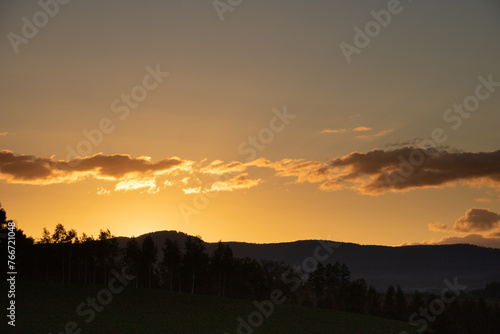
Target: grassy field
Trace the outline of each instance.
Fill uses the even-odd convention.
[[[238,317],[245,319],[257,309],[251,301],[195,295],[172,293],[165,291],[138,289],[128,287],[123,292],[114,295],[110,303],[100,312],[95,312],[95,318],[88,323],[89,315],[81,316],[76,313],[77,306],[91,297],[95,297],[104,286],[34,282],[18,282],[16,298],[17,313],[15,333],[79,333],[78,329],[83,333],[157,333],[237,333]],[[283,304],[275,307],[274,311],[269,317],[265,317],[261,326],[240,331],[240,333],[317,333],[360,334],[399,333],[405,330],[411,333],[417,333],[406,323],[373,317],[306,307],[300,307]],[[74,321],[78,327],[65,330],[66,323]],[[0,328],[6,328],[5,316]]]

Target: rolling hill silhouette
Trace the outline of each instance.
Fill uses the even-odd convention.
[[[341,262],[348,264],[353,279],[364,278],[368,284],[373,284],[378,291],[385,291],[390,284],[398,284],[405,290],[411,292],[415,290],[434,292],[439,292],[445,287],[444,280],[452,281],[457,277],[459,284],[468,285],[468,289],[484,288],[486,284],[496,280],[500,280],[500,249],[494,249],[465,244],[447,245],[427,245],[394,247],[384,246],[362,245],[352,243],[338,242],[339,246],[323,264]],[[260,260],[267,260],[280,261],[293,265],[301,265],[303,260],[313,255],[315,250],[320,243],[316,240],[302,240],[293,242],[258,244],[239,242],[223,242],[231,247],[236,258],[248,257]],[[137,238],[140,243],[147,235],[151,236],[159,250],[159,257],[163,256],[161,250],[166,239],[177,240],[182,247],[188,235],[184,233],[175,231],[160,231],[142,235]],[[217,243],[205,243],[207,252],[212,253]],[[128,238],[124,237],[118,237],[120,246],[124,247]]]

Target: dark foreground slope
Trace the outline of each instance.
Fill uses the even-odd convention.
[[[104,286],[33,282],[18,282],[17,291],[17,318],[15,331],[5,330],[5,321],[0,326],[0,333],[57,333],[64,332],[64,328],[68,322],[74,321],[82,333],[139,333],[143,334],[152,333],[237,333],[237,317],[248,319],[249,315],[257,310],[251,301],[196,295],[171,293],[166,291],[139,289],[127,287],[120,293],[113,295],[112,300],[100,312],[96,312],[94,320],[86,323],[87,316],[83,317],[76,313],[77,306],[81,303],[87,303],[87,297],[94,298]],[[399,333],[405,330],[409,333],[415,333],[407,323],[361,315],[314,308],[293,306],[284,304],[275,307],[274,312],[264,319],[262,325],[248,331],[243,330],[239,333],[281,333],[286,334],[301,333],[353,333],[364,334]]]

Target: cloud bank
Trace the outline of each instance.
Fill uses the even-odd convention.
[[[120,154],[108,155],[98,154],[88,157],[73,159],[69,161],[54,160],[53,158],[40,158],[30,155],[16,155],[12,152],[7,150],[0,150],[0,178],[10,183],[19,183],[40,185],[58,183],[69,183],[78,181],[88,177],[100,179],[107,179],[118,180],[128,177],[149,174],[159,175],[168,173],[180,169],[189,170],[191,162],[177,158],[172,158],[161,160],[153,163],[149,157],[143,157],[133,158],[128,155]]]
[[[482,232],[495,230],[499,227],[500,219],[500,215],[491,211],[484,209],[473,208],[468,210],[465,215],[459,218],[455,223],[453,227],[454,231],[463,233],[476,232]]]
[[[458,235],[447,236],[434,244],[445,244],[468,243],[487,247],[500,248],[500,215],[487,209],[475,208],[471,208],[461,217],[456,220],[451,228],[439,222],[429,224],[429,230],[437,232],[453,233]],[[459,234],[467,234],[465,236]]]
[[[474,187],[485,186],[500,189],[500,151],[488,152],[451,152],[445,149],[405,147],[391,150],[375,149],[366,153],[354,152],[347,155],[324,160],[284,159],[277,161],[259,158],[249,162],[215,160],[211,162],[202,161],[198,163],[176,157],[154,161],[149,157],[134,157],[124,154],[105,155],[101,154],[65,161],[26,155],[17,155],[7,150],[0,151],[0,180],[10,183],[19,183],[40,185],[58,183],[71,183],[90,178],[115,181],[120,182],[114,190],[147,189],[149,193],[158,191],[155,180],[159,176],[182,175],[182,180],[162,180],[160,184],[170,186],[182,183],[185,189],[200,187],[199,177],[214,176],[213,186],[203,187],[212,191],[221,191],[231,189],[246,189],[257,186],[263,180],[251,176],[255,168],[273,169],[277,178],[288,178],[293,183],[315,183],[321,191],[337,191],[343,189],[349,189],[365,195],[379,195],[390,192],[400,192],[424,188],[440,188],[461,184]],[[457,230],[480,226],[475,223],[481,213],[475,211],[467,218],[457,225]],[[214,177],[226,175],[230,175],[222,181]]]
[[[465,214],[465,215],[457,219],[451,228],[439,222],[429,224],[429,230],[439,232],[469,233],[475,232],[476,233],[490,233],[491,235],[500,236],[500,215],[487,209],[475,208],[470,208]]]
[[[459,182],[472,186],[488,186],[496,188],[500,187],[500,151],[490,152],[451,152],[431,148],[421,149],[409,147],[386,151],[377,149],[366,153],[354,152],[346,156],[330,160],[329,167],[335,171],[337,178],[352,182],[352,187],[362,193],[374,195],[390,192],[405,191],[419,188],[440,187],[455,185]],[[322,186],[324,190],[337,190],[336,186],[331,189],[330,184],[326,183]]]

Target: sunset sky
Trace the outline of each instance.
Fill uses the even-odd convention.
[[[500,249],[500,2],[495,0],[397,1],[284,1],[137,1],[68,1],[42,0],[1,2],[0,7],[1,30],[0,71],[0,204],[28,235],[39,238],[45,226],[51,231],[57,223],[96,236],[100,228],[109,228],[114,235],[129,236],[160,230],[175,230],[202,236],[205,241],[283,242],[304,239],[322,239],[380,245],[468,242]]]

